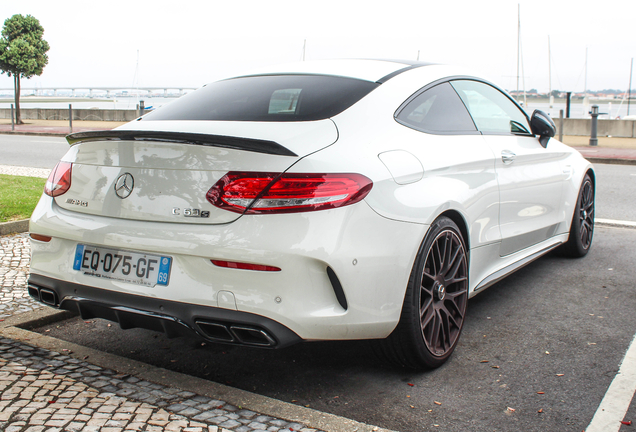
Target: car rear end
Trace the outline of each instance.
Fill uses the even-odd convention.
[[[312,156],[338,141],[338,129],[331,118],[376,88],[375,81],[337,77],[336,93],[350,91],[347,101],[331,109],[318,103],[311,113],[300,109],[302,103],[309,107],[311,93],[320,94],[326,80],[334,84],[334,77],[320,77],[317,84],[304,76],[280,87],[275,76],[250,80],[248,95],[274,82],[263,94],[269,96],[248,102],[253,111],[245,110],[244,98],[236,97],[236,83],[231,80],[213,92],[201,91],[113,131],[69,135],[72,146],[53,171],[31,220],[32,258],[29,294],[48,305],[79,312],[83,318],[99,317],[118,322],[122,328],[140,327],[177,334],[190,330],[209,340],[279,348],[302,340],[378,338],[389,334],[398,320],[401,303],[388,287],[404,287],[414,252],[421,238],[422,227],[381,217],[363,201],[373,188],[373,172],[348,172],[344,161],[327,167],[311,163]],[[396,244],[394,238],[412,238],[413,245]],[[224,92],[228,94],[210,106],[206,101]]]

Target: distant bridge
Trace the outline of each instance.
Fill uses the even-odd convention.
[[[137,87],[133,88],[129,87],[118,87],[96,86],[92,87],[88,86],[79,86],[75,87],[67,86],[61,86],[57,87],[21,87],[21,92],[34,91],[32,92],[39,93],[53,91],[55,96],[57,96],[57,92],[63,90],[71,91],[74,98],[77,91],[80,90],[88,90],[90,97],[92,97],[94,91],[102,92],[106,92],[106,96],[110,98],[111,92],[125,92],[132,95],[142,92],[150,93],[163,90],[164,97],[168,95],[168,90],[177,90],[180,95],[184,94],[184,91],[196,90],[196,87],[170,86],[159,86]],[[9,88],[0,88],[0,92],[9,91],[14,91],[13,87]]]

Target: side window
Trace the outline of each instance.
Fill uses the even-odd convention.
[[[447,81],[426,90],[407,103],[397,114],[396,120],[404,125],[424,132],[441,133],[476,133],[477,129],[460,98]]]
[[[483,133],[500,134],[516,134],[531,135],[531,129],[526,116],[510,99],[497,89],[487,84],[481,82],[468,80],[456,80],[451,82],[452,86],[457,92],[468,109],[478,129]]]

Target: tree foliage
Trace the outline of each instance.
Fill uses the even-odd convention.
[[[22,123],[20,119],[19,108],[20,84],[20,78],[28,78],[41,75],[48,62],[48,57],[46,53],[50,48],[48,43],[43,38],[44,29],[36,18],[30,15],[17,14],[5,20],[0,39],[0,71],[14,77],[16,108],[16,119],[18,124]]]

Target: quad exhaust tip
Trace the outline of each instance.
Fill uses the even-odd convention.
[[[59,304],[56,292],[55,291],[39,287],[30,283],[28,286],[28,292],[31,297],[43,303],[57,308]]]
[[[220,342],[231,343],[261,347],[275,347],[277,344],[276,340],[265,330],[261,328],[241,325],[234,325],[227,323],[200,321],[195,322],[205,337],[211,340]]]

